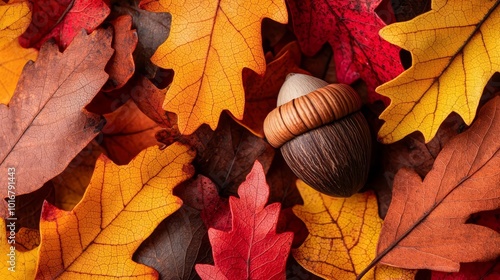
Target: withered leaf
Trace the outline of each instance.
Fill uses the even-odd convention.
[[[0,118],[2,122],[0,129],[0,170],[6,175],[8,168],[15,168],[16,180],[16,194],[20,195],[36,190],[47,181],[64,170],[66,166],[97,134],[100,122],[98,117],[85,112],[82,109],[97,93],[108,78],[104,68],[112,53],[110,30],[98,30],[89,35],[81,31],[64,53],[60,53],[56,45],[49,43],[42,46],[37,62],[28,64],[24,69],[17,88],[9,106],[0,105]],[[8,176],[0,176],[0,185],[8,186]]]

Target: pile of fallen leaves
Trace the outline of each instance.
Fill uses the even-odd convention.
[[[1,221],[7,233],[0,235],[0,279],[104,279],[116,277],[150,279],[356,279],[496,279],[500,276],[500,77],[500,6],[500,0],[420,0],[416,1],[348,0],[206,0],[194,1],[162,0],[2,0],[0,6],[0,169]],[[305,73],[333,82],[349,83],[363,96],[363,112],[371,127],[375,146],[369,179],[361,192],[347,199],[322,195],[296,178],[277,151],[267,143],[262,128],[264,118],[276,105],[277,94],[288,73]]]

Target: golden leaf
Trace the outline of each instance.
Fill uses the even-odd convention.
[[[379,116],[386,121],[379,132],[379,136],[384,143],[394,142],[417,130],[422,132],[427,143],[433,138],[440,125],[451,112],[456,112],[463,118],[466,124],[470,124],[474,118],[482,92],[487,82],[495,72],[500,70],[500,42],[497,37],[500,26],[500,0],[459,0],[455,1],[433,0],[432,10],[410,21],[392,24],[381,30],[380,35],[390,42],[411,51],[413,66],[393,80],[377,88],[377,92],[390,98],[392,104]]]
[[[11,244],[13,240],[15,241],[15,234],[13,239],[9,240],[3,232],[0,236],[0,252],[3,260],[0,264],[0,279],[10,279],[15,280],[34,279],[37,259],[38,255],[38,249],[36,248],[25,252],[19,251],[15,243]],[[5,230],[6,224],[4,219],[0,219],[0,228]],[[6,233],[10,236],[10,230]],[[17,248],[11,251],[11,247]],[[9,224],[11,220],[6,223]]]

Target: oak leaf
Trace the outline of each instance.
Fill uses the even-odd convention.
[[[299,180],[297,186],[304,200],[304,206],[297,205],[293,209],[296,215],[303,220],[309,231],[309,235],[302,245],[297,249],[292,250],[293,256],[303,267],[317,275],[330,279],[340,279],[344,280],[354,279],[362,271],[375,255],[377,241],[382,225],[382,221],[378,216],[377,201],[375,196],[372,192],[358,193],[349,198],[340,198],[328,196],[315,190]],[[379,266],[367,273],[367,279],[413,279],[416,272],[383,266]]]
[[[119,165],[128,164],[139,152],[148,147],[159,144],[155,137],[156,132],[160,129],[159,125],[145,115],[131,99],[115,111],[111,113],[104,115],[107,121],[102,130],[103,135],[101,144],[106,151],[109,158],[115,163]]]
[[[173,18],[172,27],[168,40],[160,46],[152,58],[153,62],[162,68],[173,68],[175,76],[164,102],[164,109],[176,113],[178,117],[179,130],[184,134],[192,134],[202,123],[207,123],[213,130],[217,126],[220,113],[224,110],[228,110],[238,119],[243,118],[244,98],[244,91],[241,71],[245,66],[260,75],[265,73],[265,62],[261,44],[261,22],[264,16],[283,23],[287,22],[287,13],[284,0],[267,0],[256,2],[225,0],[217,1],[205,0],[201,2],[197,1],[172,1],[160,0],[144,4],[145,9],[172,13]]]
[[[332,46],[336,68],[338,82],[350,84],[359,78],[363,79],[367,85],[369,97],[370,103],[382,97],[374,92],[376,87],[400,74],[403,70],[399,57],[399,48],[386,42],[379,37],[378,32],[386,24],[378,17],[375,10],[382,0],[361,0],[357,1],[343,0],[288,0],[295,30],[302,50],[307,55],[312,56],[320,50],[323,44],[327,42]]]
[[[38,52],[34,49],[23,49],[19,43],[18,38],[27,27],[31,19],[31,13],[27,1],[18,1],[6,4],[0,1],[0,90],[0,104],[8,104],[14,92],[23,68],[26,63],[30,60],[35,60]]]
[[[2,218],[0,218],[0,229],[2,229],[0,233],[0,253],[4,261],[0,262],[0,278],[3,279],[22,280],[27,279],[34,279],[38,253],[38,249],[33,249],[29,251],[23,252],[17,250],[12,250],[12,247],[16,248],[16,244],[9,244],[7,236],[12,236],[8,230],[6,237],[4,229],[8,224],[13,221],[6,221]],[[10,270],[13,266],[14,271]],[[13,253],[14,257],[10,257]],[[12,264],[9,262],[12,261]],[[15,234],[14,239],[15,241]]]
[[[446,271],[450,272],[459,270],[460,262],[475,262],[496,258],[500,253],[500,234],[493,230],[483,226],[465,223],[472,213],[500,208],[500,168],[500,142],[497,137],[500,133],[500,97],[496,97],[487,103],[482,109],[475,123],[465,132],[457,136],[446,145],[435,160],[434,167],[423,180],[413,171],[403,168],[397,174],[394,181],[393,198],[384,222],[377,250],[378,256],[372,263],[380,261],[384,264],[414,269],[427,268],[433,270]]]
[[[150,268],[132,261],[132,254],[161,221],[179,208],[182,201],[172,194],[172,189],[178,184],[194,174],[190,162],[194,156],[187,147],[176,143],[163,150],[153,147],[146,149],[126,166],[117,166],[104,156],[98,159],[92,179],[82,200],[71,212],[61,210],[45,202],[40,225],[41,240],[36,278],[42,279],[66,278],[91,279],[95,277],[106,278],[129,277],[141,277],[145,279],[156,279],[158,273]]]
[[[386,143],[394,142],[415,131],[421,131],[427,143],[433,138],[444,119],[452,112],[458,113],[468,126],[473,121],[483,89],[493,74],[500,69],[500,44],[496,39],[498,26],[500,25],[500,1],[465,0],[455,1],[433,0],[432,10],[408,22],[396,23],[381,30],[380,35],[390,42],[412,52],[412,65],[409,69],[393,80],[377,88],[377,92],[392,99],[389,106],[379,117],[386,121],[379,132],[379,138]]]
[[[266,72],[263,77],[252,71],[247,69],[243,69],[243,80],[245,91],[245,108],[242,121],[238,121],[256,135],[263,138],[264,137],[263,128],[263,122],[266,117],[276,106],[278,93],[288,74],[293,73],[310,74],[299,67],[301,60],[301,54],[296,42],[292,42],[283,48],[272,61],[268,63]]]
[[[213,131],[206,125],[201,126],[194,134],[187,136],[182,136],[179,141],[193,147],[197,152],[197,156],[194,163],[199,173],[209,178],[217,185],[219,193],[225,196],[236,194],[236,190],[243,181],[252,168],[253,164],[257,159],[263,166],[266,171],[269,169],[274,155],[274,149],[264,140],[256,136],[234,121],[227,113],[223,113],[220,118],[217,129]]]
[[[110,76],[108,81],[102,89],[104,91],[111,91],[123,87],[135,72],[135,64],[132,54],[136,47],[138,40],[138,38],[136,30],[132,29],[132,17],[125,15],[117,18],[111,22],[114,28],[114,34],[113,47],[115,51],[113,56],[106,66],[106,71]]]
[[[246,181],[241,184],[238,190],[239,198],[231,197],[229,202],[232,215],[232,227],[230,231],[226,232],[214,229],[209,229],[209,236],[212,246],[215,266],[196,264],[196,270],[203,279],[283,279],[285,275],[285,267],[293,237],[292,233],[276,234],[276,226],[280,210],[280,204],[276,203],[266,206],[269,193],[269,188],[265,181],[265,176],[262,166],[256,161],[254,166]]]
[[[97,135],[99,120],[97,116],[82,112],[82,108],[95,96],[107,78],[104,68],[113,51],[110,47],[111,39],[111,31],[99,30],[89,35],[82,33],[76,37],[73,43],[61,54],[56,46],[50,43],[46,44],[41,48],[37,63],[29,63],[24,69],[15,93],[8,107],[0,104],[0,118],[2,122],[0,129],[0,169],[6,171],[10,167],[16,168],[16,194],[20,195],[36,190],[47,181],[64,170],[67,164]],[[0,176],[0,184],[7,186],[7,176]]]
[[[204,225],[199,211],[184,204],[180,209],[165,219],[145,241],[141,245],[135,254],[133,259],[138,262],[155,268],[159,273],[160,279],[177,279],[181,280],[188,279],[199,279],[194,267],[195,263],[211,261],[211,248],[208,239],[207,229]]]
[[[25,47],[35,47],[39,48],[48,40],[52,38],[56,41],[61,48],[65,49],[79,32],[83,28],[89,33],[95,30],[104,20],[109,15],[110,11],[109,7],[101,0],[48,0],[46,1],[32,1],[33,7],[33,20],[27,31],[21,36],[20,41],[21,45]]]

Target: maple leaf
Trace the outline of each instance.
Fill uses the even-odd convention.
[[[359,78],[363,79],[367,85],[369,93],[368,98],[371,103],[382,98],[374,92],[376,87],[400,74],[403,70],[399,57],[399,48],[386,42],[379,37],[378,32],[386,24],[376,15],[375,10],[382,0],[361,0],[357,1],[343,0],[288,0],[295,30],[302,50],[305,54],[311,56],[318,52],[324,43],[328,42],[332,46],[336,68],[338,82],[350,84]]]
[[[207,123],[213,130],[217,126],[220,113],[224,110],[228,110],[238,119],[243,118],[244,98],[244,92],[241,72],[244,66],[253,70],[261,76],[265,71],[265,62],[261,44],[261,19],[267,17],[283,23],[287,22],[287,14],[284,0],[267,0],[251,3],[245,0],[223,0],[219,1],[205,0],[201,2],[171,1],[160,0],[144,4],[145,9],[153,11],[170,12],[173,18],[172,27],[168,40],[160,46],[152,58],[153,62],[162,68],[173,68],[175,75],[164,103],[163,109],[177,113],[179,130],[184,134],[192,134],[202,123]]]
[[[413,131],[421,131],[427,143],[433,138],[444,119],[452,112],[458,113],[468,126],[473,121],[483,89],[488,81],[495,72],[500,70],[500,44],[494,39],[500,22],[500,1],[465,0],[455,1],[433,0],[432,10],[408,22],[394,23],[380,31],[381,37],[412,52],[412,67],[393,80],[377,88],[377,92],[391,99],[391,104],[379,117],[386,121],[379,131],[379,138],[385,143],[395,142]]]
[[[272,61],[268,63],[265,75],[262,77],[256,73],[247,69],[243,70],[243,79],[245,91],[245,108],[243,117],[241,121],[235,120],[248,128],[251,132],[264,139],[263,126],[263,122],[266,117],[276,106],[278,93],[288,74],[293,73],[309,74],[308,72],[300,68],[301,54],[296,42],[291,42],[280,51]]]
[[[49,39],[54,38],[58,45],[65,49],[79,32],[83,28],[89,33],[96,29],[110,13],[108,6],[101,0],[54,0],[38,1],[30,0],[33,6],[33,19],[30,25],[24,34],[20,38],[19,42],[24,47],[34,47],[39,48]]]
[[[139,152],[148,147],[160,144],[156,141],[155,134],[161,128],[155,122],[147,117],[137,106],[131,99],[115,111],[111,113],[104,115],[107,121],[106,125],[102,129],[103,136],[101,144],[107,152],[109,158],[117,164],[121,165],[126,164],[136,156]]]
[[[17,39],[27,27],[31,18],[31,13],[27,3],[19,1],[7,4],[0,2],[0,90],[0,104],[8,104],[14,92],[23,68],[26,63],[30,60],[35,60],[38,52],[34,49],[25,49],[21,47]]]
[[[204,225],[199,211],[184,204],[181,208],[166,219],[157,227],[150,237],[143,242],[135,254],[133,259],[138,262],[155,268],[159,273],[161,279],[199,279],[194,269],[194,265],[199,262],[210,261],[210,244],[208,240],[207,230]]]
[[[34,278],[38,254],[38,249],[33,249],[29,251],[25,252],[14,250],[11,248],[17,248],[15,244],[8,243],[4,230],[6,227],[6,223],[4,219],[0,218],[0,228],[2,231],[0,234],[0,252],[5,260],[0,263],[0,276],[2,279],[21,280]],[[14,237],[14,241],[16,241],[16,235],[21,233],[17,233],[13,235]],[[12,236],[10,230],[7,232],[8,236]],[[7,226],[13,221],[7,221]],[[10,270],[13,266],[14,271]]]
[[[138,40],[137,32],[135,30],[131,30],[132,26],[132,20],[131,16],[125,15],[119,17],[111,22],[114,28],[115,34],[114,32],[113,48],[116,50],[113,56],[106,66],[106,71],[110,76],[108,81],[103,88],[103,91],[111,91],[123,87],[127,81],[131,78],[134,73],[135,69],[134,59],[132,54],[136,47]]]
[[[309,231],[309,235],[302,245],[297,249],[292,250],[293,256],[303,267],[317,275],[331,279],[355,279],[360,272],[370,261],[375,256],[377,239],[382,226],[382,221],[378,216],[376,196],[371,192],[359,193],[347,198],[332,197],[321,193],[310,187],[298,179],[297,186],[304,200],[304,206],[298,205],[293,208],[296,215],[303,220]],[[373,270],[369,271],[367,279],[413,279],[416,271],[410,271],[384,266],[378,266]]]
[[[82,111],[82,107],[92,99],[107,79],[107,75],[103,70],[112,53],[110,46],[111,40],[111,31],[98,30],[90,35],[80,33],[64,53],[60,54],[56,45],[48,43],[41,48],[37,62],[28,64],[24,69],[15,93],[8,107],[0,104],[0,118],[2,122],[0,129],[0,169],[5,170],[10,167],[16,168],[16,194],[19,195],[36,190],[47,181],[64,170],[66,166],[97,134],[98,117]],[[7,176],[0,176],[0,184],[7,186]]]
[[[238,190],[239,198],[231,197],[229,202],[232,215],[232,231],[226,232],[210,228],[208,233],[212,246],[215,266],[198,264],[195,269],[203,279],[281,279],[285,277],[285,266],[293,237],[293,233],[276,234],[276,225],[280,210],[280,203],[275,203],[265,207],[269,194],[269,188],[265,182],[265,176],[262,166],[256,161],[246,181],[241,184]]]
[[[98,159],[92,179],[82,200],[71,212],[60,210],[48,203],[45,203],[40,224],[41,242],[39,249],[39,260],[36,277],[40,279],[66,278],[90,279],[94,277],[141,277],[145,279],[156,279],[158,273],[150,268],[131,261],[132,254],[161,221],[179,208],[182,202],[172,194],[172,190],[177,184],[193,175],[193,169],[189,162],[194,158],[188,147],[178,144],[174,144],[161,151],[156,147],[150,147],[142,152],[126,166],[117,166],[103,155]]]
[[[482,226],[465,223],[471,213],[500,208],[500,198],[498,191],[500,184],[500,142],[497,137],[500,133],[500,97],[496,97],[487,103],[482,109],[476,122],[465,132],[457,136],[448,143],[436,158],[433,169],[429,172],[423,181],[415,172],[404,168],[397,173],[394,182],[393,198],[384,222],[377,250],[378,256],[372,263],[380,262],[388,265],[416,269],[425,268],[442,271],[458,271],[460,262],[482,261],[495,258],[500,254],[500,234],[493,230]]]

